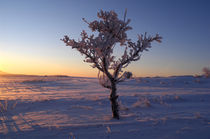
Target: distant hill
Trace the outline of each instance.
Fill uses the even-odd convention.
[[[32,76],[30,77],[39,76],[52,77],[70,77],[67,75],[32,75],[18,74],[14,74],[8,73],[1,71],[0,72],[0,76],[22,76],[20,77],[25,76]]]
[[[8,73],[1,71],[0,70],[0,75],[8,74]]]
[[[0,72],[0,76],[26,76],[28,75],[20,74],[13,74],[1,71]],[[29,76],[31,76],[30,74]],[[35,76],[35,75],[34,74],[34,76]]]
[[[0,76],[12,76],[14,75],[6,72],[0,71]]]

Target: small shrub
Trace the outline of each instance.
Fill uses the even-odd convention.
[[[182,100],[182,98],[181,97],[176,95],[175,97],[174,95],[174,99],[177,100]]]
[[[6,112],[8,110],[8,100],[4,100],[4,102],[2,101],[2,102],[0,102],[0,110],[1,110],[1,112]],[[2,102],[3,102],[3,103]]]
[[[204,67],[203,69],[204,75],[206,78],[210,78],[210,68]]]
[[[13,103],[9,103],[9,101],[7,100],[1,100],[0,103],[0,111],[3,113],[9,111],[7,110],[11,110],[15,109],[16,105],[17,105],[17,101],[16,101]]]
[[[123,102],[119,101],[119,106],[120,110],[125,111],[129,110],[130,109],[123,104],[121,103]]]
[[[140,99],[135,103],[131,106],[133,107],[151,107],[151,103],[150,103],[149,99],[145,98],[142,98]]]

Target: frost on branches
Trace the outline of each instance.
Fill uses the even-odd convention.
[[[81,33],[81,40],[77,41],[66,36],[61,40],[67,45],[77,50],[86,57],[84,61],[90,63],[92,67],[98,69],[98,76],[99,82],[102,86],[111,90],[110,97],[111,104],[112,108],[113,118],[119,119],[119,106],[117,100],[118,96],[116,90],[116,84],[125,80],[126,79],[131,78],[132,74],[131,72],[123,71],[123,69],[127,67],[132,61],[136,61],[140,59],[141,53],[144,51],[148,51],[149,48],[151,48],[151,42],[156,41],[161,42],[162,37],[157,34],[155,37],[149,36],[145,33],[145,34],[138,35],[138,39],[137,42],[132,42],[127,36],[126,31],[133,29],[128,25],[131,20],[126,18],[126,11],[123,20],[118,19],[118,15],[113,11],[100,11],[97,15],[100,20],[96,20],[89,22],[83,19],[89,26],[92,31],[97,33],[97,35],[89,35],[83,30]],[[117,43],[123,50],[124,48],[124,52],[120,58],[116,58],[113,54],[113,50]]]

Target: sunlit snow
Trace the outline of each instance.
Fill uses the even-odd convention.
[[[137,139],[141,138],[145,139],[183,138],[195,139],[199,138],[206,139],[210,138],[210,79],[202,77],[198,78],[191,76],[178,76],[163,78],[159,77],[147,78],[139,78],[128,80],[118,85],[118,89],[121,120],[112,119],[109,98],[109,91],[100,86],[96,78],[69,77],[61,76],[2,76],[0,80],[0,100],[1,104],[0,127],[0,138],[72,138],[85,139],[100,138],[105,139],[112,138],[129,139],[127,138]]]

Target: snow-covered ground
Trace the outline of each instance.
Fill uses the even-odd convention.
[[[16,138],[35,139],[40,138],[47,139],[45,138],[84,139],[149,139],[210,139],[210,79],[202,77],[198,78],[191,76],[182,76],[163,78],[159,77],[149,78],[142,78],[132,79],[122,83],[118,87],[119,100],[120,106],[121,120],[116,120],[111,118],[111,111],[109,99],[109,91],[100,86],[96,78],[67,77],[63,76],[54,76],[50,77],[44,76],[2,76],[0,79],[0,134],[0,139],[7,138],[11,139]]]

